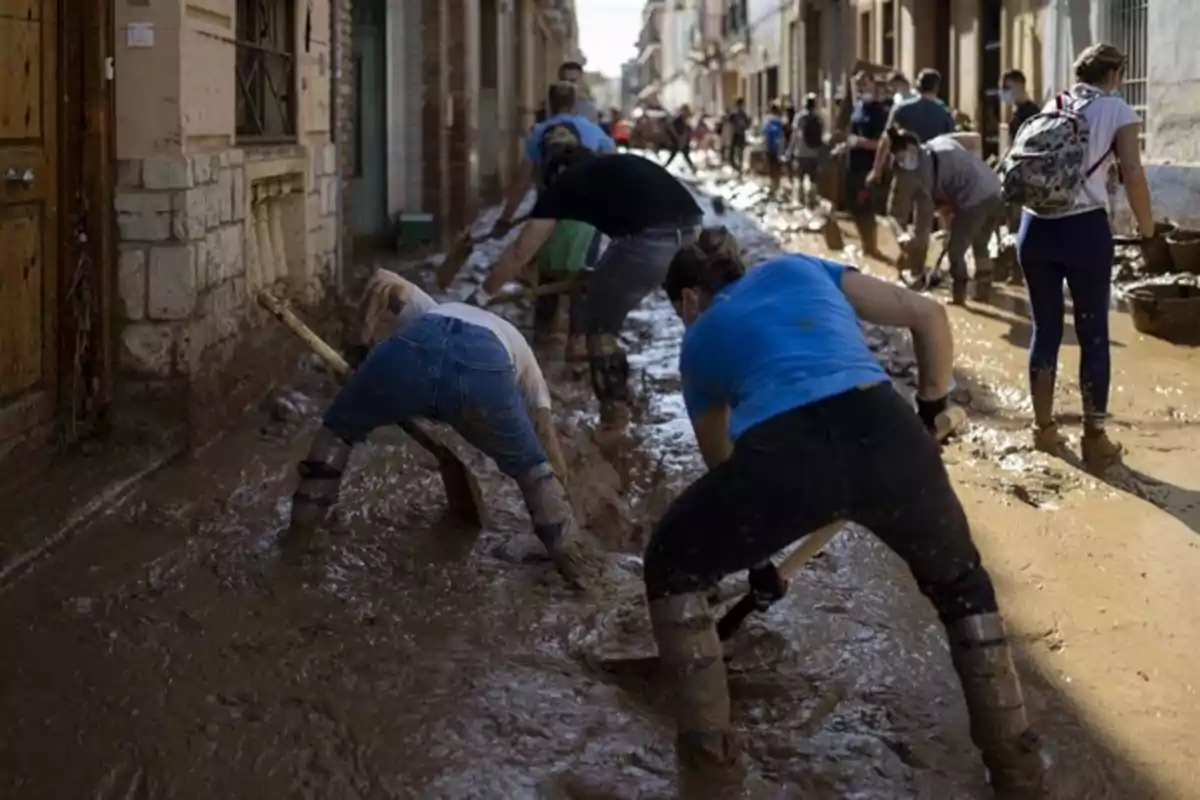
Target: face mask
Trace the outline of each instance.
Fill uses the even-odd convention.
[[[896,162],[899,169],[906,171],[913,171],[917,169],[919,165],[919,158],[917,154],[912,152],[905,152],[897,157]]]
[[[1012,91],[1007,89],[1000,92],[1000,101],[1005,104],[1013,104],[1013,95]]]
[[[859,99],[863,102],[871,102],[874,98],[874,93],[869,90],[859,91]]]

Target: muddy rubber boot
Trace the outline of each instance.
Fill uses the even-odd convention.
[[[614,336],[588,337],[589,364],[594,391],[600,403],[601,421],[605,427],[623,427],[631,419],[631,402],[629,384],[630,371],[626,355],[620,348]]]
[[[573,335],[569,337],[566,347],[565,360],[569,363],[579,364],[588,362],[588,355],[586,341],[586,337],[582,335]]]
[[[598,545],[578,528],[565,488],[547,461],[517,476],[517,480],[533,524],[535,534],[542,543],[565,581],[574,588],[590,589],[604,567],[602,553]]]
[[[676,746],[681,772],[710,772],[718,775],[737,766],[739,748],[731,726],[730,703],[723,650],[708,601],[703,593],[689,593],[650,601],[649,613],[664,675],[675,690],[674,702],[677,725]]]
[[[1053,415],[1055,382],[1056,376],[1054,370],[1038,370],[1033,373],[1031,384],[1031,398],[1034,414],[1033,443],[1035,449],[1053,456],[1061,458],[1066,454],[1068,446],[1067,440],[1061,433]]]
[[[988,302],[992,298],[993,284],[990,276],[982,279],[977,278],[973,283],[972,288],[971,297],[974,301],[984,303]]]
[[[329,429],[322,426],[315,435],[307,455],[298,465],[300,480],[293,494],[289,528],[279,542],[286,563],[301,564],[321,551],[320,531],[339,495],[342,479],[353,448]]]
[[[1087,471],[1095,475],[1101,475],[1111,468],[1121,464],[1124,451],[1123,447],[1110,439],[1104,427],[1086,427],[1080,442],[1081,448],[1081,456]]]
[[[947,627],[953,664],[961,682],[969,714],[972,740],[981,752],[997,797],[1011,800],[1041,798],[1043,783],[1043,767],[1036,736],[1027,720],[1020,682],[1016,672],[1001,616],[998,612],[970,616]]]
[[[968,285],[965,281],[954,280],[952,284],[952,291],[951,304],[958,306],[965,306],[967,301]]]

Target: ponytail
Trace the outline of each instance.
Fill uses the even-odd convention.
[[[680,300],[684,289],[702,290],[710,295],[714,295],[722,289],[735,282],[745,274],[745,265],[741,259],[737,240],[733,233],[723,226],[704,229],[694,243],[682,247],[673,258],[664,283],[664,289],[673,303]]]

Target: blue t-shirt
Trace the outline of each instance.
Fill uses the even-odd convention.
[[[767,151],[773,153],[777,154],[781,152],[783,148],[783,122],[781,118],[777,116],[769,116],[764,123],[763,130],[764,143]]]
[[[679,359],[684,399],[690,416],[695,417],[714,407],[727,404],[731,409],[730,438],[735,439],[750,427],[792,409],[808,405],[863,385],[889,380],[885,372],[865,341],[856,313],[840,288],[846,265],[810,256],[788,255],[769,260],[721,291],[685,334]]]
[[[525,141],[524,150],[525,157],[537,167],[541,167],[542,151],[542,137],[548,127],[561,122],[570,122],[579,132],[580,144],[598,154],[616,152],[616,145],[612,138],[606,134],[600,126],[579,115],[573,114],[558,114],[534,125]]]

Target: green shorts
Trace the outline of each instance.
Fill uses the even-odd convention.
[[[551,237],[538,252],[536,259],[539,275],[557,275],[582,271],[586,266],[588,253],[597,229],[585,223],[569,220],[559,220]]]

